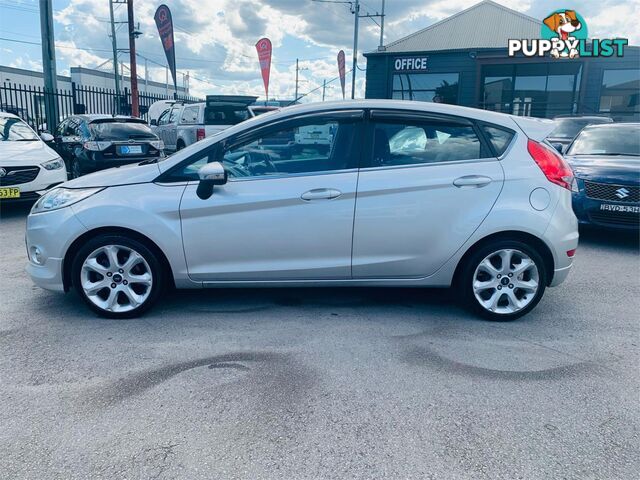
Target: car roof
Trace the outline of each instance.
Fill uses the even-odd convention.
[[[482,109],[439,103],[402,100],[376,99],[361,99],[357,100],[348,100],[304,103],[281,108],[255,118],[260,119],[265,122],[296,115],[318,113],[325,111],[347,110],[354,109],[372,109],[401,110],[457,116],[513,127],[514,116],[507,114]],[[550,122],[550,120],[531,118],[532,122],[536,120]]]
[[[620,122],[616,123],[595,124],[586,126],[585,129],[615,129],[621,127],[640,127],[640,122]]]
[[[124,120],[128,120],[145,121],[139,118],[131,116],[119,115],[113,116],[115,115],[99,114],[79,114],[77,115],[73,115],[73,117],[79,118],[88,122],[91,122],[97,120],[105,120],[110,119],[117,120],[119,119]]]

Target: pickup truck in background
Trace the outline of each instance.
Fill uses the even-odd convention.
[[[258,97],[252,96],[211,95],[206,97],[206,102],[190,104],[175,103],[166,105],[166,109],[161,113],[157,119],[151,117],[151,128],[165,144],[165,150],[172,152],[177,151],[254,116],[276,109],[278,107],[252,106]]]

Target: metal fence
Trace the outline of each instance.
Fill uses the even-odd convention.
[[[60,89],[53,91],[40,87],[5,82],[0,87],[0,111],[4,111],[18,115],[37,131],[51,130],[56,127],[49,128],[45,113],[45,105],[48,100],[56,103],[59,117],[56,124],[68,116],[74,114],[85,114],[131,115],[131,91],[126,88],[120,94],[114,90],[92,87],[86,87],[72,83],[70,90]],[[195,97],[179,95],[169,96],[144,92],[139,92],[140,117],[148,121],[147,111],[154,102],[161,100],[177,100],[187,103],[195,103],[204,101]]]

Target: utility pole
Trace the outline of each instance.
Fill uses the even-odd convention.
[[[356,75],[357,69],[357,61],[358,39],[359,22],[360,14],[359,16],[360,9],[360,5],[359,0],[355,0],[354,13],[355,20],[354,27],[354,35],[353,58],[352,81],[352,87],[351,98],[354,99],[355,97]]]
[[[299,61],[300,60],[296,59],[296,71],[295,86],[294,103],[297,101],[298,97],[298,92],[299,72]]]
[[[145,71],[145,93],[148,93],[148,77],[149,79],[148,72],[148,65],[146,57],[145,59],[144,65]]]
[[[119,100],[120,90],[118,68],[118,53],[116,33],[114,13],[114,0],[109,0],[110,14],[111,31],[111,35],[113,55],[113,60],[114,76],[116,96],[116,113],[120,112],[119,111]]]
[[[43,65],[43,76],[45,91],[45,113],[47,124],[47,130],[53,134],[59,120],[57,99],[55,94],[57,90],[57,74],[56,69],[55,46],[52,11],[52,0],[40,0],[39,4],[41,31],[42,59]]]
[[[323,80],[322,100],[324,103],[325,99],[326,85],[326,79]]]
[[[385,10],[385,0],[382,0],[381,16],[380,27],[380,44],[379,46],[381,50],[384,46],[384,30]]]
[[[133,0],[127,0],[128,25],[129,29],[129,41],[130,63],[131,91],[131,98],[132,108],[131,115],[135,117],[139,117],[139,109],[138,86],[136,61],[135,40],[139,33],[135,30],[134,21]]]

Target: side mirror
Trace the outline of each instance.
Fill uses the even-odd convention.
[[[214,185],[222,185],[226,184],[228,179],[226,170],[220,162],[212,162],[202,166],[198,172],[200,181],[197,190],[197,194],[199,198],[204,200],[210,198],[213,193]]]
[[[45,132],[43,132],[40,134],[40,138],[46,143],[51,142],[54,140],[54,136],[49,133]]]
[[[558,143],[553,143],[552,146],[561,154],[565,153],[564,152],[564,147],[562,144]]]
[[[150,124],[152,126],[157,126],[157,119],[151,119]]]

